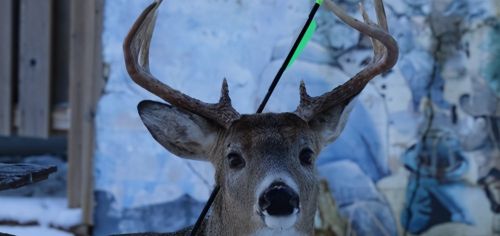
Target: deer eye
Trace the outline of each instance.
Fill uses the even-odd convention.
[[[299,155],[300,163],[305,166],[310,165],[313,163],[314,153],[310,148],[304,148],[300,153]]]
[[[229,163],[229,167],[232,169],[242,169],[245,165],[245,160],[237,153],[231,153],[227,156]]]

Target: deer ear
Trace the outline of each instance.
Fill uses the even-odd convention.
[[[143,122],[155,140],[172,153],[183,158],[208,161],[207,153],[216,141],[217,132],[220,128],[206,119],[197,115],[171,106],[166,104],[152,101],[141,101],[138,105],[138,112]]]
[[[309,121],[309,125],[312,129],[318,133],[321,139],[322,146],[324,147],[338,138],[343,130],[347,122],[350,113],[355,103],[355,99],[352,99],[344,104],[332,107],[324,112],[318,114]]]

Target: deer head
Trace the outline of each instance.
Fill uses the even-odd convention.
[[[352,101],[375,76],[393,67],[398,58],[398,47],[396,41],[387,33],[388,29],[384,10],[381,0],[374,1],[379,24],[371,22],[361,5],[365,23],[353,19],[330,1],[326,0],[324,5],[347,24],[372,38],[374,53],[373,61],[344,84],[318,97],[312,97],[307,94],[304,82],[300,87],[300,104],[295,112],[254,114],[240,115],[231,105],[227,83],[223,80],[221,96],[218,103],[208,104],[186,95],[161,82],[150,73],[148,57],[150,44],[156,17],[156,12],[162,0],[157,0],[143,11],[132,27],[124,42],[124,52],[127,70],[132,79],[141,86],[164,100],[170,104],[148,101],[142,101],[138,106],[140,117],[154,138],[169,151],[182,158],[209,161],[216,169],[215,181],[222,187],[204,233],[211,235],[244,235],[274,233],[283,233],[301,235],[309,235],[313,233],[313,221],[317,205],[318,183],[315,166],[315,160],[322,148],[336,139],[340,134],[346,122]]]

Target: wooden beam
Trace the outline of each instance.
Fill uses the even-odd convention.
[[[70,128],[70,112],[68,108],[59,106],[56,105],[51,113],[51,125],[52,123],[51,131],[55,132],[60,131],[68,131]],[[13,117],[13,127],[15,128],[19,128],[20,124],[20,113],[19,109],[14,109],[13,112],[14,113]]]
[[[91,49],[93,53],[92,59],[88,61],[94,66],[90,74],[92,78],[87,86],[89,96],[88,97],[85,103],[88,118],[87,122],[84,122],[84,129],[89,132],[85,134],[86,138],[84,142],[85,147],[83,154],[83,156],[88,158],[83,159],[82,165],[85,170],[82,176],[82,199],[81,201],[84,223],[91,225],[93,224],[94,192],[94,177],[93,173],[94,165],[93,165],[96,136],[95,117],[98,102],[101,96],[105,83],[104,84],[103,66],[101,37],[103,28],[103,20],[104,0],[95,0],[95,2],[89,13],[94,20],[92,39],[89,36],[89,40],[92,40],[93,44],[93,49]]]
[[[8,164],[0,163],[0,191],[3,190],[17,188],[24,186],[41,181],[47,179],[49,175],[57,171],[57,166],[43,166],[35,164]]]
[[[71,5],[71,21],[70,30],[71,34],[70,43],[70,92],[71,122],[69,138],[69,151],[68,162],[69,166],[68,187],[69,207],[81,207],[83,211],[83,216],[84,224],[92,225],[93,199],[93,163],[95,143],[95,131],[94,116],[98,99],[100,96],[103,85],[101,46],[102,16],[103,0],[92,0],[86,1],[76,0],[72,0]]]
[[[51,60],[52,4],[52,0],[20,0],[20,34],[19,57],[19,66],[18,70],[19,78],[19,94],[20,126],[18,130],[18,135],[25,136],[47,138],[50,130],[50,98]]]
[[[86,21],[94,21],[85,17],[82,13],[88,11],[85,7],[87,1],[72,0],[70,6],[70,24],[69,75],[70,79],[69,84],[69,103],[71,108],[70,117],[70,126],[68,144],[68,176],[67,185],[68,207],[75,208],[81,207],[82,170],[81,167],[83,147],[82,136],[83,129],[82,124],[84,119],[83,108],[83,101],[84,97],[83,90],[83,84],[87,75],[84,71],[92,69],[85,61],[90,57],[86,43],[85,36],[88,32]]]
[[[0,135],[11,135],[12,127],[12,79],[13,67],[12,63],[13,57],[13,25],[14,27],[13,14],[14,9],[13,4],[13,0],[0,0]]]

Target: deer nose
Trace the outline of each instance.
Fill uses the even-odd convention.
[[[259,206],[262,212],[266,212],[272,216],[286,216],[292,214],[299,206],[299,197],[294,190],[282,182],[275,182],[267,188],[259,198]]]

